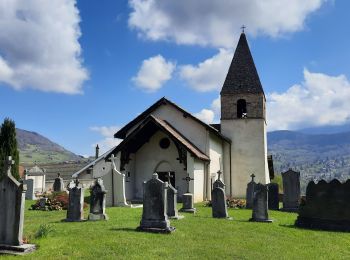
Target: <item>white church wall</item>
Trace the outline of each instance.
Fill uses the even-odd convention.
[[[223,151],[223,147],[222,140],[217,137],[213,135],[210,135],[209,149],[210,163],[209,172],[210,170],[210,175],[215,176],[215,180],[217,178],[217,174],[216,174],[220,169],[220,163],[222,160]]]
[[[111,172],[112,169],[111,162],[106,161],[103,159],[99,160],[101,161],[96,162],[94,166],[93,167],[93,178],[98,178],[103,176],[110,172]]]
[[[170,145],[167,149],[163,149],[159,146],[159,142],[162,138],[167,137],[163,132],[159,131],[150,138],[149,142],[145,144],[136,152],[134,161],[135,165],[135,172],[134,170],[135,179],[134,186],[135,184],[134,194],[135,198],[142,199],[143,195],[143,182],[151,179],[153,173],[157,170],[157,166],[162,162],[167,162],[171,167],[171,171],[175,171],[175,185],[178,189],[179,194],[182,194],[185,190],[185,182],[181,179],[186,176],[184,169],[184,164],[180,163],[176,158],[179,157],[177,149],[174,143],[170,140]]]
[[[231,172],[231,144],[226,142],[224,142],[223,145],[223,177],[225,185],[225,190],[226,196],[232,196],[231,191],[231,176],[230,178]]]
[[[205,164],[203,161],[196,159],[194,161],[194,173],[193,175],[194,181],[192,181],[194,188],[193,186],[194,191],[193,192],[194,198],[194,202],[200,202],[204,200],[204,194],[205,186],[204,188],[205,182],[204,178],[205,176]]]
[[[266,125],[264,119],[240,119],[236,120],[222,120],[221,125],[222,133],[232,140],[231,150],[232,170],[232,192],[234,197],[244,198],[246,194],[246,185],[251,180],[250,176],[253,172],[256,176],[256,181],[264,184],[269,183],[269,176],[267,160],[266,129]],[[225,159],[225,167],[228,167],[227,162]]]

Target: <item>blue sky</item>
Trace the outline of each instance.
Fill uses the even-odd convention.
[[[98,142],[103,150],[118,142],[111,137],[113,133],[164,95],[206,122],[218,122],[219,103],[217,99],[236,45],[242,24],[246,25],[246,31],[253,56],[267,97],[268,123],[269,130],[284,129],[297,129],[316,126],[348,124],[350,116],[350,81],[350,40],[349,1],[298,0],[290,1],[277,0],[264,4],[256,0],[252,1],[169,1],[142,0],[119,1],[92,1],[54,0],[44,3],[34,0],[23,2],[12,0],[0,5],[0,120],[10,116],[19,128],[40,133],[75,153],[85,155],[93,154],[93,146]]]

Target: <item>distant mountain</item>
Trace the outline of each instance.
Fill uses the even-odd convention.
[[[333,134],[337,133],[350,132],[350,124],[345,124],[341,125],[337,125],[331,126],[330,125],[314,127],[297,130],[299,132],[309,134]]]
[[[268,133],[268,147],[269,153],[273,155],[274,161],[275,171],[282,172],[290,168],[291,168],[301,171],[303,181],[302,185],[305,186],[309,179],[324,179],[329,180],[335,178],[342,180],[348,179],[350,176],[350,131],[348,132],[328,134],[308,134],[292,131],[276,131]]]
[[[32,132],[16,128],[16,132],[19,152],[20,152],[20,163],[48,163],[52,163],[70,161],[79,161],[83,160],[83,158],[67,150],[61,146],[51,141],[47,138],[35,132]]]

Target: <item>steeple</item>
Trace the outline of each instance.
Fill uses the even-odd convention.
[[[224,83],[220,94],[243,94],[247,93],[256,94],[264,94],[262,86],[255,66],[254,61],[249,48],[245,33],[243,31],[240,36],[239,42],[238,43],[229,69]]]

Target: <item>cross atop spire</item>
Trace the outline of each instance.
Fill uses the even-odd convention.
[[[244,25],[241,26],[242,33],[246,32],[245,31],[246,26]]]

